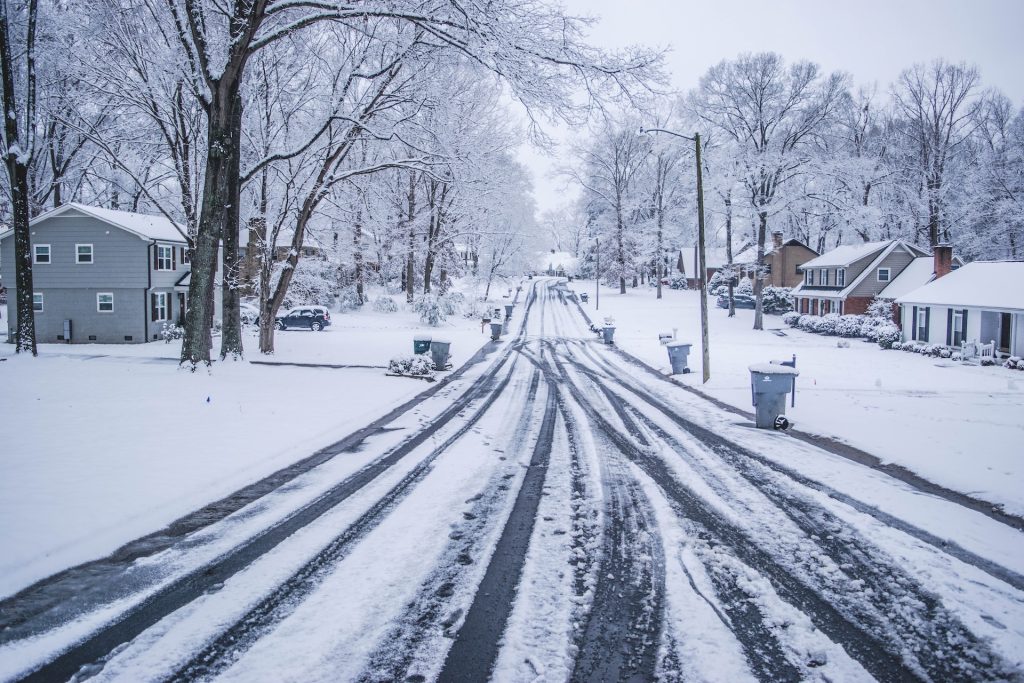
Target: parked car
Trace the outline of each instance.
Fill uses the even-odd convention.
[[[292,309],[285,314],[276,317],[276,328],[281,331],[290,328],[305,328],[314,331],[319,331],[331,324],[329,313],[324,307],[312,306],[305,306]]]
[[[259,308],[251,304],[241,303],[240,306],[240,316],[242,324],[249,325],[259,325],[259,317],[260,313]]]
[[[754,309],[756,306],[756,301],[754,297],[746,294],[734,294],[734,304],[736,308],[745,308]],[[727,294],[723,294],[717,298],[716,305],[721,308],[728,309],[729,307],[729,299]]]

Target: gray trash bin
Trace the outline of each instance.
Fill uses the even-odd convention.
[[[506,320],[510,319],[511,317],[514,306],[513,304],[507,304],[503,307],[505,308],[505,314]]]
[[[776,429],[788,427],[788,421],[784,418],[786,395],[793,390],[795,379],[799,373],[795,368],[769,363],[750,365],[752,396],[752,400],[756,414],[756,427],[764,429]]]
[[[491,340],[498,340],[502,334],[502,324],[497,322],[490,322],[491,336]]]
[[[666,344],[667,349],[672,371],[672,374],[683,374],[691,372],[687,364],[688,357],[692,344],[688,342],[678,341],[673,341]]]
[[[428,335],[416,335],[413,341],[414,354],[424,354],[430,352],[432,337]]]
[[[434,365],[436,370],[444,370],[448,363],[449,354],[451,342],[445,339],[433,339],[430,344],[430,351]]]
[[[607,325],[602,328],[603,340],[605,344],[614,344],[613,339],[616,327]]]

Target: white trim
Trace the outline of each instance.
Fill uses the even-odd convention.
[[[32,254],[32,259],[33,265],[37,264],[48,265],[53,263],[53,252],[51,244],[41,244],[32,244],[33,251]],[[38,261],[38,248],[45,247],[47,251],[47,261]]]
[[[40,292],[33,292],[33,313],[40,313],[44,312],[44,293]],[[36,299],[37,295],[39,298],[39,307],[40,308],[36,309]]]
[[[90,243],[82,243],[80,244],[76,243],[75,248],[75,263],[77,264],[90,265],[95,263],[94,256],[94,245]],[[84,261],[80,260],[81,255],[79,252],[80,247],[89,247],[89,261]]]
[[[163,310],[162,317],[156,317],[155,322],[165,321],[169,320],[169,292],[152,292],[159,302],[160,298],[164,301],[162,306],[158,304],[154,307],[158,312],[162,308]]]
[[[97,304],[97,312],[102,313],[110,313],[114,312],[114,296],[112,292],[99,292],[96,294]],[[102,309],[101,306],[100,298],[106,296],[110,296],[110,309],[106,310]]]
[[[845,283],[846,267],[841,267],[836,269],[836,287],[845,287]]]
[[[876,281],[888,283],[892,281],[892,267],[878,267],[876,270]],[[882,271],[885,271],[886,276],[884,280],[882,277]]]

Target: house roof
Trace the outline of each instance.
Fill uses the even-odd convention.
[[[87,215],[120,228],[143,239],[185,243],[186,228],[172,222],[164,216],[141,214],[95,207],[77,203],[68,203],[38,216],[31,221],[29,225],[35,225],[42,221],[53,217],[77,213]],[[0,239],[7,237],[14,230],[0,233]]]
[[[841,300],[845,300],[878,265],[891,253],[899,247],[915,256],[915,261],[925,253],[919,248],[897,239],[885,242],[867,243],[862,246],[876,245],[876,248],[862,251],[860,257],[854,259],[851,263],[867,256],[874,255],[873,261],[840,291],[830,290],[816,290],[812,287],[806,289],[801,282],[790,294],[802,293],[805,288],[809,296]],[[835,250],[802,265],[801,270],[813,266],[811,264],[827,257],[834,252],[846,248],[840,247]],[[819,263],[818,267],[829,267],[833,264]],[[881,249],[877,249],[877,245],[882,245]],[[931,262],[930,256],[926,258]],[[840,263],[836,265],[849,265]]]
[[[705,261],[708,268],[720,268],[728,263],[726,247],[705,247]],[[697,249],[694,244],[681,247],[686,276],[691,277],[699,270],[696,266],[697,260]],[[751,262],[756,258],[756,246],[737,246],[733,248],[733,264],[741,264]]]
[[[870,242],[840,246],[802,264],[800,269],[813,268],[838,267],[848,266],[853,263],[884,249],[890,246],[893,241]]]
[[[878,298],[895,299],[914,290],[931,281],[934,277],[934,257],[917,257],[911,263],[878,294]]]
[[[980,307],[1007,310],[1024,310],[1024,261],[976,261],[967,264],[938,279],[913,290],[896,299],[897,303],[970,307]]]

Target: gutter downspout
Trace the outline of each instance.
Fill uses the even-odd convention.
[[[152,274],[153,250],[156,244],[156,240],[152,240],[147,247],[147,259],[146,263],[147,275],[147,287],[144,293],[144,304],[143,309],[144,315],[143,338],[143,343],[148,342],[149,302],[149,297],[152,286]]]

